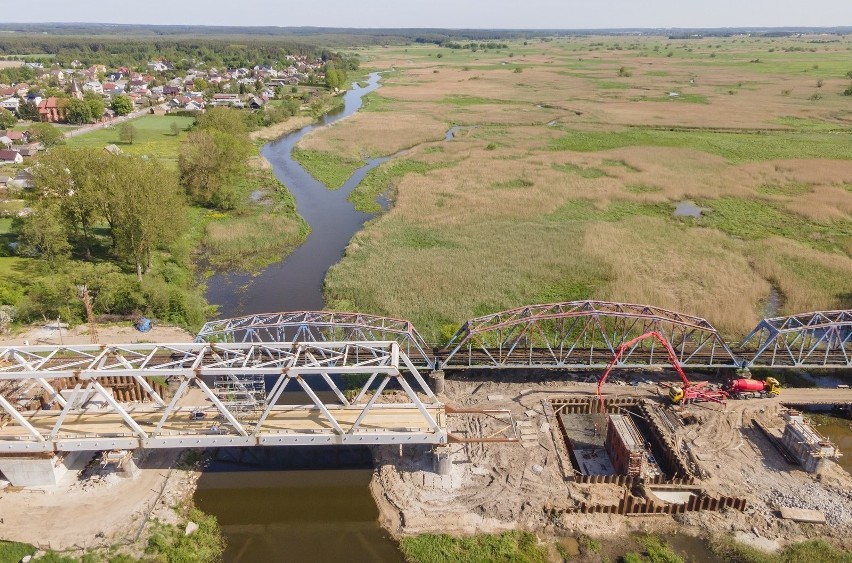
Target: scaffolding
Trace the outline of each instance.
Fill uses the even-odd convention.
[[[239,418],[248,418],[252,413],[264,411],[267,405],[267,399],[265,379],[263,375],[240,374],[241,375],[228,374],[226,375],[217,375],[214,380],[214,393],[224,406]]]

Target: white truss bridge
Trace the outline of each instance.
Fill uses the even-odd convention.
[[[442,444],[447,442],[446,411],[397,341],[289,342],[36,346],[13,346],[0,348],[0,453],[25,453],[150,448],[351,444]],[[110,385],[121,377],[142,391],[142,399],[129,402],[116,399]],[[213,381],[253,381],[253,399],[247,404],[233,388],[215,386]],[[282,404],[282,397],[302,397],[301,404]],[[156,391],[169,388],[168,394]]]

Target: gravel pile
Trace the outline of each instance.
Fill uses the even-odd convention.
[[[784,492],[774,488],[764,496],[763,500],[771,506],[779,508],[783,507],[818,510],[824,514],[829,525],[847,527],[852,526],[852,491],[832,491],[813,483],[804,486],[793,492]]]

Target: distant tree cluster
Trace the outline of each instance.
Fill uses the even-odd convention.
[[[441,44],[442,47],[453,49],[468,49],[474,51],[492,49],[507,49],[508,47],[507,43],[491,42],[477,42],[461,43],[452,41],[448,41]]]
[[[237,42],[232,39],[212,38],[165,38],[155,37],[150,40],[107,37],[72,37],[66,36],[9,34],[0,36],[0,56],[29,55],[33,53],[44,53],[44,57],[27,59],[66,67],[76,60],[84,65],[103,64],[109,67],[129,66],[142,69],[150,60],[166,59],[173,62],[178,70],[185,70],[199,64],[221,67],[252,67],[256,65],[271,64],[284,59],[287,54],[317,56],[322,52],[319,48],[294,42],[272,41],[261,39],[242,38]],[[0,69],[0,82],[28,82],[35,78],[31,68]]]

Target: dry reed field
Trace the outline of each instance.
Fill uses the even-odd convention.
[[[647,303],[705,317],[733,339],[743,336],[762,316],[852,306],[852,97],[842,94],[852,83],[852,36],[796,38],[704,38],[692,40],[634,37],[587,37],[511,44],[502,50],[449,49],[431,45],[361,50],[369,69],[389,70],[358,116],[308,136],[301,146],[333,167],[335,158],[357,159],[414,147],[370,173],[352,197],[360,206],[382,191],[393,196],[393,208],[366,226],[325,280],[329,306],[409,318],[434,342],[446,337],[466,318],[530,303],[590,298]],[[675,216],[677,204],[689,201],[702,210],[699,217]],[[780,310],[767,309],[766,300],[773,289],[782,295]],[[440,140],[450,126],[459,126],[453,141]]]

